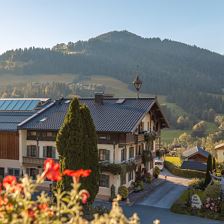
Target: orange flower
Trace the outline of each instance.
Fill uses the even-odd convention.
[[[48,211],[48,205],[46,203],[42,203],[38,205],[39,210],[44,211]]]
[[[82,203],[85,204],[86,204],[88,199],[90,196],[89,192],[85,190],[81,190],[79,194],[82,200]]]
[[[60,181],[61,179],[60,170],[60,166],[57,162],[56,164],[53,159],[47,158],[49,159],[45,160],[44,165],[44,173],[42,175],[52,181]]]
[[[17,183],[16,178],[15,176],[9,176],[11,175],[7,176],[3,179],[3,186],[6,188],[10,186],[12,186],[16,184]]]
[[[72,170],[66,169],[65,171],[64,169],[63,175],[71,176],[72,177],[76,179],[76,181],[79,181],[79,178],[82,177],[88,177],[92,171],[89,169],[85,170],[81,169],[77,170]]]

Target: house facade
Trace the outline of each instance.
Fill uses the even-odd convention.
[[[41,109],[48,103],[49,99],[37,99],[27,98],[17,99],[19,98],[11,99],[6,99],[2,98],[0,101],[0,176],[1,178],[8,174],[13,175],[19,177],[21,174],[21,164],[19,160],[20,155],[19,152],[19,134],[17,129],[17,125],[26,119],[34,114]]]
[[[156,152],[159,148],[160,140],[160,132],[162,128],[169,127],[161,111],[156,98],[129,98],[119,99],[110,97],[106,99],[101,93],[92,98],[80,98],[80,102],[88,106],[96,128],[98,139],[98,148],[101,171],[98,196],[109,197],[111,193],[111,186],[115,186],[115,193],[121,185],[129,186],[134,181],[137,174],[140,175],[146,172],[152,172],[153,166],[153,162]],[[23,171],[33,177],[42,170],[44,159],[50,158],[58,159],[58,154],[56,148],[56,135],[62,124],[70,103],[70,99],[62,99],[53,102],[40,112],[20,123],[18,127],[19,131],[20,153],[20,161]]]
[[[223,163],[224,161],[224,143],[222,143],[217,145],[216,145],[214,149],[215,153],[215,157],[218,163]]]

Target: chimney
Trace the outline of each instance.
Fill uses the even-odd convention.
[[[102,92],[98,93],[95,93],[95,102],[96,104],[103,105],[104,93]]]

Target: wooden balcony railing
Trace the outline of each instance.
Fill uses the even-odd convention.
[[[23,164],[38,166],[43,166],[44,162],[46,159],[47,158],[32,157],[27,157],[23,156]],[[54,160],[58,162],[57,158],[56,160],[55,158]]]

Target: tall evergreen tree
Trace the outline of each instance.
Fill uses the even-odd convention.
[[[97,141],[97,137],[95,127],[89,110],[87,106],[86,105],[82,105],[81,107],[81,111],[83,124],[84,129],[83,130],[83,139],[85,144],[83,146],[83,154],[84,158],[83,163],[83,168],[86,169],[91,169],[92,171],[92,175],[91,173],[90,177],[84,179],[83,181],[83,185],[82,187],[86,189],[90,192],[90,200],[94,200],[95,197],[98,192],[99,186],[99,165],[98,156]]]
[[[205,182],[204,181],[205,188],[211,181],[210,171],[211,173],[212,171],[212,158],[211,154],[209,154],[207,162],[207,169],[206,173]]]
[[[70,169],[74,170],[82,168],[85,169],[91,169],[92,171],[91,175],[87,178],[81,179],[81,188],[87,189],[90,194],[90,201],[93,201],[95,197],[98,192],[99,186],[99,165],[98,160],[97,137],[95,127],[89,110],[87,106],[80,104],[77,98],[74,98],[71,102],[63,124],[59,131],[56,141],[57,149],[60,156],[60,162],[64,169]],[[72,179],[69,177],[64,177],[61,184],[64,190],[69,190],[71,187]]]
[[[83,153],[84,155],[83,148],[84,143],[83,134],[83,124],[82,117],[80,109],[80,105],[78,99],[74,98],[71,102],[63,123],[57,135],[56,142],[57,149],[60,156],[60,162],[62,166],[62,160],[64,169],[70,169],[74,170],[82,168],[82,164],[84,159]],[[64,189],[68,190],[71,188],[72,178],[68,177],[64,177],[62,181],[62,185]]]

